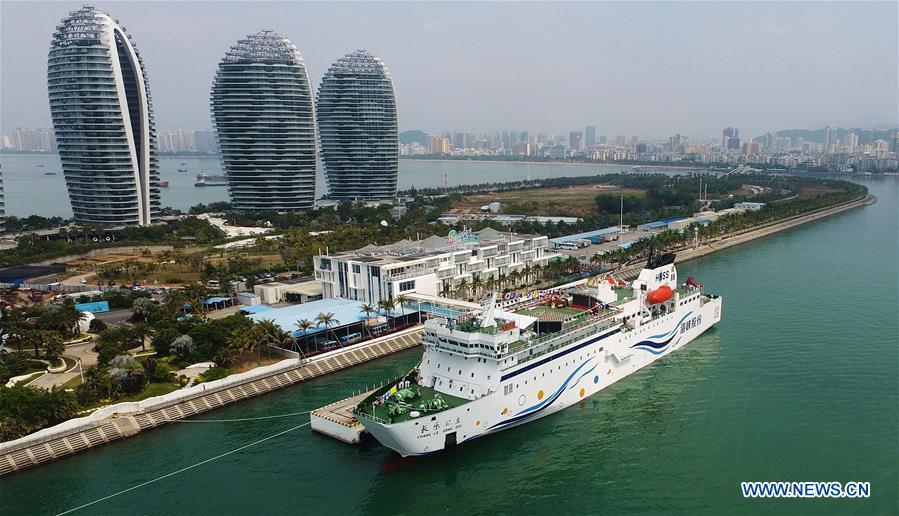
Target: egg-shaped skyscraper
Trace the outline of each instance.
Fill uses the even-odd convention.
[[[237,209],[248,211],[294,211],[314,208],[316,174],[316,143],[313,95],[304,61],[296,46],[286,38],[272,31],[263,31],[247,37],[231,47],[219,64],[213,83],[211,95],[211,109],[228,183],[232,205]]]
[[[50,107],[58,149],[75,220],[81,223],[115,226],[150,224],[159,215],[160,197],[156,133],[147,75],[140,55],[125,28],[108,14],[86,6],[62,20],[53,36],[48,58],[48,90]]]
[[[330,67],[324,76],[318,91],[316,106],[321,151],[330,198],[344,200],[389,200],[395,196],[397,189],[398,163],[398,126],[395,94],[391,77],[383,61],[364,50],[357,50],[341,58]]]

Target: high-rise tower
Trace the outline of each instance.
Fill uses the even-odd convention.
[[[330,196],[335,199],[354,200],[388,200],[395,196],[397,189],[398,165],[398,128],[396,102],[392,80],[386,67],[380,59],[363,50],[357,50],[341,58],[329,68],[322,80],[318,93],[316,107],[322,158],[324,163]]]
[[[86,6],[64,18],[54,34],[48,59],[48,93],[57,144],[75,220],[79,222],[112,226],[150,224],[158,215],[160,206],[159,177],[155,127],[147,75],[138,52],[125,28],[104,12]]]
[[[2,170],[0,170],[0,234],[5,233],[5,223],[6,219],[5,212],[5,201],[3,185],[2,176]]]
[[[224,167],[228,180],[231,202],[235,208],[248,211],[294,211],[312,209],[315,200],[316,155],[315,118],[312,92],[303,58],[295,45],[288,39],[272,31],[265,30],[249,36],[232,46],[221,61],[214,79],[211,94],[211,109]]]

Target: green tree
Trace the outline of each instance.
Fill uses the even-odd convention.
[[[333,313],[329,312],[320,313],[316,316],[317,326],[324,326],[325,328],[326,335],[330,332],[330,328],[335,325],[339,324],[339,320],[336,319]],[[334,341],[338,340],[331,331],[332,336],[334,336]]]
[[[62,336],[56,332],[43,332],[43,336],[42,338],[45,357],[52,363],[53,363],[64,353],[66,348]]]
[[[313,322],[307,319],[300,319],[295,325],[302,333],[304,340],[304,345],[308,351],[308,330],[314,326]]]
[[[188,335],[180,335],[171,343],[171,351],[175,353],[180,359],[184,359],[192,353],[196,347],[192,338]]]

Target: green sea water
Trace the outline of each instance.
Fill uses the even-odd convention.
[[[545,514],[574,513],[755,514],[775,512],[791,514],[899,514],[899,244],[899,179],[863,179],[879,202],[678,266],[682,277],[691,275],[724,299],[723,321],[685,348],[577,405],[532,423],[462,445],[452,452],[405,460],[370,439],[357,446],[345,445],[302,428],[79,510],[84,514],[350,514]],[[55,514],[127,489],[308,421],[306,416],[234,423],[179,423],[0,480],[0,514]],[[264,416],[312,409],[408,369],[421,353],[413,350],[210,413],[194,420]],[[870,499],[743,499],[740,481],[870,481]]]

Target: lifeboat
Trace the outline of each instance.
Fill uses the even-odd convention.
[[[656,304],[661,303],[668,300],[672,297],[673,293],[672,289],[667,286],[662,286],[648,293],[646,299],[649,304]]]

